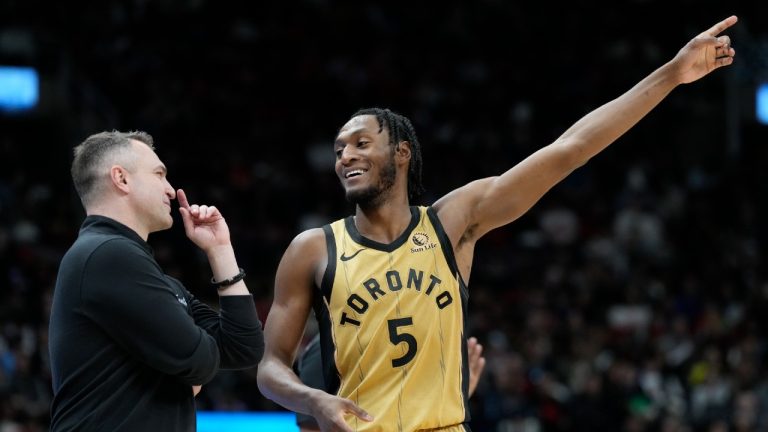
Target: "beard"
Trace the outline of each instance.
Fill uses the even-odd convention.
[[[387,165],[382,169],[378,183],[361,190],[353,191],[347,191],[346,196],[347,200],[363,209],[374,209],[380,207],[384,202],[389,192],[395,183],[396,175],[396,169],[394,161],[394,157],[392,157]]]

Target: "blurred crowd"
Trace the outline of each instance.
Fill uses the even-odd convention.
[[[268,316],[274,272],[281,253],[297,233],[347,215],[350,211],[333,172],[332,138],[353,111],[366,106],[385,106],[411,117],[423,145],[425,194],[416,204],[426,204],[472,179],[499,174],[556,137],[583,114],[614,97],[674,55],[690,37],[733,12],[742,19],[730,34],[737,52],[735,65],[692,85],[679,88],[634,129],[555,188],[525,216],[480,241],[470,282],[469,329],[484,344],[488,365],[472,404],[472,430],[499,432],[578,431],[755,431],[768,429],[768,238],[764,222],[768,217],[768,126],[757,124],[752,108],[754,85],[768,78],[768,5],[743,1],[708,9],[693,1],[681,1],[685,13],[668,14],[662,1],[638,0],[610,6],[594,2],[563,5],[499,1],[429,3],[300,1],[295,4],[185,0],[39,3],[7,0],[0,2],[0,64],[33,65],[41,73],[41,101],[32,112],[0,113],[0,432],[47,430],[51,395],[47,340],[49,306],[59,261],[75,237],[84,216],[68,175],[72,147],[95,131],[141,129],[153,135],[174,187],[183,187],[192,201],[218,205],[232,229],[235,248],[263,320]],[[149,236],[157,259],[168,273],[182,280],[193,294],[216,305],[206,259],[184,235],[177,214],[174,229]],[[197,396],[200,411],[282,410],[257,391],[255,370],[222,372]]]

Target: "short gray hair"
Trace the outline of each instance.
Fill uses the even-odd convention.
[[[145,144],[154,150],[154,141],[151,135],[142,131],[121,132],[114,130],[91,135],[80,144],[74,148],[74,157],[71,168],[72,179],[76,190],[84,207],[88,207],[98,196],[106,183],[102,180],[107,174],[108,167],[118,162],[124,165],[131,165],[133,161],[132,156],[128,151],[131,147],[131,141],[135,140]]]

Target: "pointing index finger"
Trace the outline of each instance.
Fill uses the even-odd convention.
[[[716,24],[702,34],[714,37],[721,33],[733,25],[738,21],[738,16],[733,15]]]
[[[183,189],[178,189],[177,193],[177,197],[180,207],[184,208],[188,210],[189,210],[189,204],[187,198]]]

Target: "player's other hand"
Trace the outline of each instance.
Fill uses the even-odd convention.
[[[468,390],[470,398],[474,394],[485,366],[486,360],[482,355],[483,348],[482,346],[475,337],[470,337],[467,341],[468,356],[469,362],[469,386]]]

